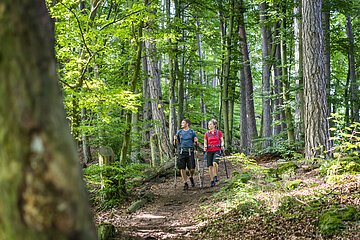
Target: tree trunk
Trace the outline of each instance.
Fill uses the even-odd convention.
[[[242,0],[240,0],[239,13],[240,11],[239,20],[239,31],[238,29],[240,40],[241,50],[243,58],[243,63],[246,85],[246,97],[247,105],[246,103],[247,110],[248,122],[248,126],[249,136],[251,141],[257,138],[257,134],[255,114],[253,96],[253,85],[250,64],[249,52],[247,42],[246,32],[245,28],[244,15],[245,8]]]
[[[232,50],[231,52],[232,44],[232,37],[234,17],[234,0],[231,1],[230,11],[231,11],[229,19],[229,27],[226,38],[226,54],[224,66],[224,78],[222,92],[222,111],[224,126],[223,130],[224,134],[225,146],[227,149],[231,150],[230,126],[229,116],[230,112],[229,107],[229,96],[230,74],[231,58]]]
[[[3,10],[0,20],[0,94],[1,98],[0,105],[0,174],[0,239],[22,239],[35,240],[56,239],[62,240],[69,239],[97,239],[95,228],[93,223],[85,189],[83,183],[76,150],[67,124],[57,79],[54,49],[54,35],[52,26],[44,1],[27,1],[5,0],[1,4]]]
[[[281,43],[280,41],[281,50],[280,48],[281,54],[282,77],[283,89],[283,97],[284,105],[283,103],[284,109],[284,114],[288,139],[289,144],[290,144],[294,143],[295,139],[294,128],[293,123],[293,119],[290,106],[290,81],[288,73],[287,50],[286,38],[285,33],[287,28],[286,24],[286,20],[285,16],[282,20],[281,25]],[[285,1],[283,6],[283,12],[286,17],[286,1]]]
[[[270,67],[269,40],[270,36],[269,33],[269,29],[266,24],[267,18],[267,7],[265,2],[260,3],[260,14],[261,30],[262,52],[262,92],[263,96],[262,103],[263,107],[262,122],[262,138],[264,139],[263,144],[264,149],[271,146],[271,100],[270,77]]]
[[[246,96],[246,83],[244,69],[242,66],[240,69],[240,151],[248,155],[250,147],[248,132],[248,125],[247,110],[246,103],[247,105]]]
[[[165,117],[164,108],[162,100],[162,95],[160,81],[160,76],[156,56],[156,50],[155,43],[146,40],[145,46],[148,65],[149,77],[149,89],[151,101],[151,105],[153,121],[153,127],[155,131],[158,149],[160,157],[162,163],[172,157],[172,153],[167,129],[166,124]]]
[[[137,39],[136,54],[134,68],[133,76],[131,82],[131,92],[136,93],[137,83],[138,79],[139,79],[141,67],[142,45],[142,22],[138,27],[138,34]],[[127,163],[127,159],[128,151],[130,143],[132,123],[132,111],[128,110],[127,109],[126,118],[126,123],[123,138],[122,147],[120,153],[120,165],[124,167]]]
[[[296,99],[295,112],[295,136],[297,141],[302,141],[304,138],[304,99],[303,82],[302,67],[303,63],[302,52],[302,35],[301,16],[301,2],[297,0],[294,0],[294,25],[295,44],[294,59],[295,57],[294,71],[295,85],[297,89],[295,99]]]
[[[329,133],[328,110],[326,92],[325,70],[324,53],[324,43],[321,19],[321,0],[303,0],[302,11],[302,21],[303,30],[302,34],[303,40],[303,68],[304,77],[305,115],[305,155],[307,159],[311,159],[315,157],[323,156],[330,148]]]
[[[351,87],[350,91],[351,95],[351,101],[352,105],[351,110],[351,121],[354,122],[359,122],[359,90],[359,86],[357,82],[356,71],[355,60],[354,51],[355,53],[354,36],[352,28],[352,21],[350,16],[346,16],[346,30],[348,38],[349,49],[348,53],[349,71],[349,76]]]
[[[83,133],[82,134],[82,146],[84,158],[84,164],[91,162],[92,158],[91,154],[91,150],[89,142],[89,138],[87,134]],[[89,119],[88,118],[86,108],[82,108],[82,119],[85,124],[85,120]]]
[[[203,56],[202,41],[201,34],[197,33],[198,51],[199,58],[200,62],[199,77],[200,84],[201,86],[205,85],[205,79],[204,77],[205,73],[203,67]],[[202,91],[200,98],[200,106],[202,119],[201,120],[201,128],[205,129],[207,128],[206,111],[206,105],[204,99],[204,94]],[[198,19],[197,22],[197,28],[200,29],[200,23]]]

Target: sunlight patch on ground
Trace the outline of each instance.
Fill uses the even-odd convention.
[[[135,218],[139,218],[152,219],[163,219],[167,217],[165,216],[157,215],[149,214],[143,213],[145,214],[141,214],[135,217]]]

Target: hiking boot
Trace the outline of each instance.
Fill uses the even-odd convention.
[[[214,176],[214,182],[219,182],[219,180],[217,176]]]
[[[189,186],[187,182],[184,184],[183,190],[185,191],[189,189]]]
[[[191,186],[194,187],[195,187],[195,183],[193,177],[190,177]]]
[[[215,186],[215,182],[213,181],[211,181],[210,187],[214,187]]]

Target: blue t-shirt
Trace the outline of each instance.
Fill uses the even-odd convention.
[[[194,146],[194,139],[196,136],[195,130],[189,129],[186,131],[182,129],[178,131],[176,135],[179,143],[179,148],[193,148]]]

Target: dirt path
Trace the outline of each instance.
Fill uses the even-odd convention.
[[[182,190],[183,184],[179,176],[177,179],[177,187],[174,189],[174,176],[160,179],[157,182],[147,183],[147,188],[154,196],[154,200],[148,203],[142,208],[132,214],[125,214],[125,207],[114,209],[110,211],[98,213],[96,217],[97,222],[110,222],[116,227],[117,231],[116,239],[195,239],[194,232],[199,228],[199,222],[195,218],[201,211],[201,205],[205,204],[209,201],[209,197],[220,189],[226,182],[226,174],[224,168],[223,160],[220,164],[219,173],[220,182],[214,187],[210,188],[210,181],[207,170],[205,172],[205,181],[204,188],[199,188],[199,181],[197,176],[195,176],[196,186],[187,191]],[[233,166],[228,162],[228,168],[230,174],[233,170]]]

